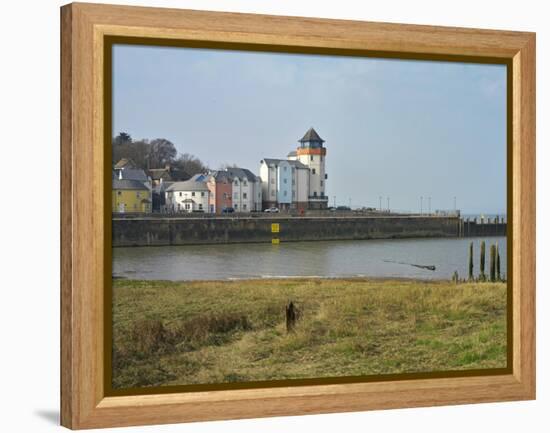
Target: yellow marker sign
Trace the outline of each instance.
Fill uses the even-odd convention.
[[[280,231],[279,223],[272,223],[271,226],[271,232],[274,233],[279,233]]]
[[[280,242],[281,241],[277,238],[273,238],[272,240],[272,244],[274,245],[278,245]]]

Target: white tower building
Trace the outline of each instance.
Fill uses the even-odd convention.
[[[300,145],[297,149],[295,158],[300,162],[309,167],[309,195],[308,200],[310,209],[322,209],[327,208],[328,202],[328,197],[326,194],[326,181],[328,176],[325,171],[326,148],[323,145],[324,141],[312,127],[306,133],[303,138],[299,140]]]

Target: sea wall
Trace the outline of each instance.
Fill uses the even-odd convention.
[[[273,239],[278,239],[282,242],[297,241],[379,239],[437,237],[456,237],[460,235],[460,219],[456,217],[414,216],[356,217],[285,217],[278,216],[271,218],[267,217],[259,218],[246,217],[228,218],[188,218],[152,217],[112,218],[112,238],[114,247],[131,246],[153,246],[266,242],[271,243]]]
[[[496,236],[506,236],[507,232],[507,222],[500,220],[496,219],[492,219],[484,222],[473,220],[475,221],[467,220],[462,222],[461,235],[465,237],[473,237]]]

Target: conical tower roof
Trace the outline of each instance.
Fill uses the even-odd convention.
[[[305,134],[302,139],[299,140],[300,143],[309,142],[315,142],[324,143],[324,141],[318,134],[314,129],[312,126]]]

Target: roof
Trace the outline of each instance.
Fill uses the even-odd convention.
[[[125,169],[119,169],[118,172],[118,178],[120,179],[137,180],[142,182],[146,182],[149,181],[149,180],[145,172],[141,169],[127,168],[123,168]]]
[[[305,142],[316,142],[323,143],[324,141],[318,134],[314,129],[312,126],[305,134],[302,139],[298,140],[298,141],[302,143]]]
[[[148,188],[141,182],[137,180],[127,179],[112,179],[112,190],[143,190],[148,191]]]
[[[167,178],[171,178],[170,173],[170,169],[166,168],[159,168],[155,169],[150,169],[148,170],[149,174],[153,180],[160,180],[162,177]]]
[[[132,159],[128,158],[122,158],[115,164],[114,168],[118,169],[125,168],[135,168],[136,166],[135,162]]]
[[[250,181],[254,182],[258,180],[258,176],[254,175],[249,169],[236,167],[230,167],[225,169],[225,170],[230,176],[234,178],[236,177],[240,179],[246,179]]]
[[[164,192],[167,188],[171,186],[174,182],[168,181],[164,181],[160,183],[153,187],[153,190],[154,192],[159,194]]]
[[[298,169],[308,169],[309,167],[297,160],[276,159],[274,158],[264,158],[263,161],[268,165],[278,165],[283,161],[294,167]]]
[[[199,182],[206,182],[208,177],[208,175],[206,174],[195,174],[188,180]]]
[[[297,156],[297,152],[296,151],[292,151],[288,153],[287,156],[288,157],[295,157]]]
[[[208,191],[208,188],[206,182],[202,181],[187,180],[187,181],[174,182],[171,186],[166,189],[166,191]]]
[[[209,178],[214,178],[215,182],[220,182],[225,180],[229,182],[232,182],[232,178],[230,174],[227,171],[223,170],[217,170],[209,173]]]

